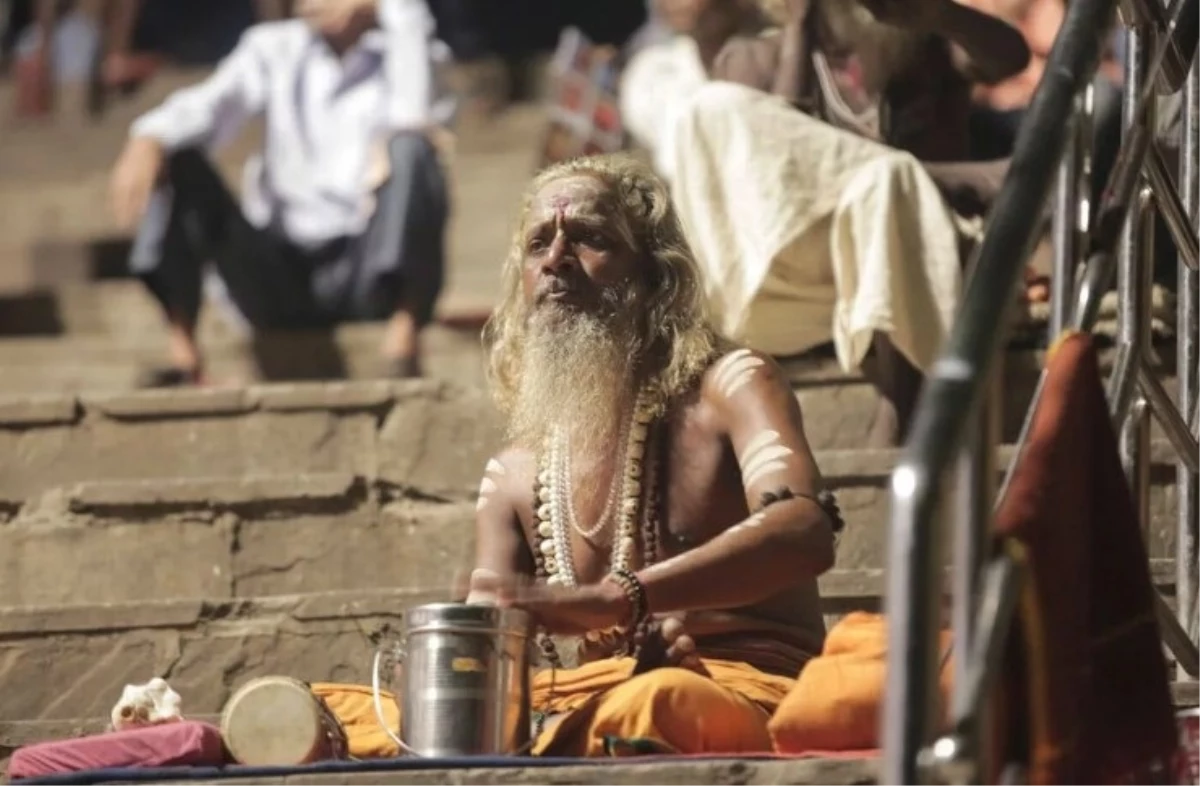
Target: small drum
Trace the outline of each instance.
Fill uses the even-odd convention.
[[[272,676],[251,680],[239,688],[227,702],[222,712],[220,730],[226,746],[236,761],[244,765],[267,766],[295,766],[322,760],[347,758],[348,743],[344,729],[322,699],[314,694],[305,683],[288,677]]]

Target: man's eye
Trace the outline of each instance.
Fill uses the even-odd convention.
[[[527,250],[531,253],[538,253],[544,250],[548,245],[540,238],[533,238],[527,242]]]
[[[591,247],[600,250],[608,248],[609,244],[608,238],[599,232],[591,232],[583,236],[582,242]]]

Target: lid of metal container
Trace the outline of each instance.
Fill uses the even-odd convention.
[[[527,612],[517,609],[478,604],[452,603],[435,603],[414,607],[406,612],[403,626],[406,633],[427,631],[445,628],[476,628],[481,631],[498,630],[505,633],[528,636],[532,628],[532,618]]]

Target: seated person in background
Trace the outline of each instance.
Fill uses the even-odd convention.
[[[579,668],[541,672],[534,681],[534,711],[547,716],[535,753],[601,756],[623,741],[638,740],[634,748],[692,753],[770,751],[766,722],[808,658],[820,651],[824,630],[816,579],[834,562],[834,535],[842,523],[831,493],[825,490],[806,439],[797,401],[779,368],[766,356],[721,342],[706,316],[699,273],[672,207],[666,186],[635,158],[620,155],[567,161],[541,173],[531,186],[504,270],[503,298],[485,332],[494,394],[508,419],[511,445],[488,462],[478,501],[476,559],[468,601],[524,607],[551,633],[579,635]],[[632,638],[643,643],[640,667],[664,666],[631,677],[636,661],[624,655]],[[551,663],[565,663],[574,653],[543,638],[543,651]],[[672,617],[657,633],[649,624],[663,614]]]
[[[967,160],[967,121],[972,75],[997,80],[1023,68],[1028,54],[1019,34],[1004,23],[949,0],[796,0],[782,17],[784,29],[753,38],[737,37],[728,42],[713,65],[716,80],[699,89],[679,118],[670,155],[675,198],[724,333],[775,356],[798,354],[831,341],[846,372],[860,367],[882,395],[877,415],[866,440],[877,447],[904,440],[924,370],[934,360],[956,309],[961,287],[961,243],[969,229],[958,214],[979,215],[981,199],[961,199],[963,193],[978,195],[999,182],[1000,175]]]
[[[635,141],[651,153],[657,173],[670,180],[670,159],[665,153],[670,147],[677,118],[688,100],[709,78],[708,73],[718,53],[728,40],[735,35],[752,35],[763,29],[766,20],[752,0],[652,0],[651,12],[669,34],[665,40],[646,46],[631,57],[622,75],[620,89],[622,121]]]
[[[118,219],[128,225],[139,223],[130,265],[162,304],[170,326],[171,367],[154,373],[147,385],[193,384],[202,380],[203,360],[195,335],[206,263],[214,263],[218,284],[239,316],[255,328],[315,328],[353,319],[388,319],[383,349],[389,375],[412,376],[420,373],[418,332],[430,319],[442,284],[448,200],[445,177],[430,135],[439,121],[449,120],[446,104],[435,101],[432,22],[422,0],[369,0],[308,0],[299,4],[300,19],[261,24],[249,29],[235,49],[205,82],[178,92],[133,124],[131,137],[113,170],[113,200]],[[247,165],[241,211],[203,150],[228,142],[251,117],[265,119],[264,155]]]

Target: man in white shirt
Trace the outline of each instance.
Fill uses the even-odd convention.
[[[445,177],[429,133],[453,112],[437,90],[432,17],[422,0],[301,0],[297,19],[254,25],[206,81],[179,91],[133,123],[129,140],[113,170],[112,198],[119,221],[138,228],[130,264],[163,306],[169,323],[171,366],[152,374],[146,385],[196,384],[203,380],[203,358],[194,336],[209,262],[237,312],[256,329],[314,328],[357,319],[388,319],[382,352],[390,375],[411,377],[420,373],[419,332],[431,317],[443,281],[445,228],[449,208]],[[204,152],[231,140],[248,120],[261,116],[265,122],[265,150],[246,166],[240,209]]]

